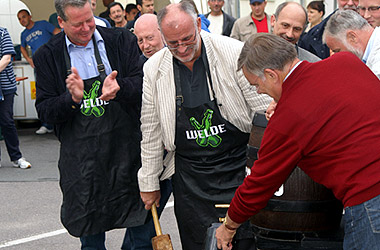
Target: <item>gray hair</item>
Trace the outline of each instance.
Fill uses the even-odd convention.
[[[278,21],[278,17],[284,8],[289,4],[290,4],[290,3],[299,5],[303,11],[305,15],[305,22],[304,27],[306,27],[308,22],[308,17],[306,9],[301,5],[295,2],[284,2],[277,6],[276,10],[274,14],[276,21]]]
[[[286,65],[291,62],[297,57],[297,53],[294,44],[290,43],[284,39],[280,37],[273,34],[265,33],[256,33],[249,38],[244,45],[240,54],[238,61],[238,70],[242,69],[244,66],[247,71],[256,75],[262,78],[264,77],[264,70],[267,69],[279,70],[283,70]]]
[[[356,12],[352,10],[338,10],[330,17],[326,25],[323,35],[323,42],[325,43],[327,36],[340,40],[344,45],[347,45],[346,34],[347,30],[371,30],[371,26],[361,15]]]
[[[91,0],[55,0],[55,8],[58,16],[59,16],[65,21],[67,21],[67,16],[65,15],[65,11],[68,6],[76,7],[81,8],[88,2],[91,6]]]
[[[187,1],[184,1],[177,4],[175,5],[178,5],[179,12],[180,11],[184,12],[190,16],[193,20],[195,27],[197,26],[197,14],[195,9],[193,5]],[[157,15],[158,23],[161,30],[161,24],[163,19],[165,18],[169,11],[169,9],[173,7],[173,4],[169,5],[160,10]]]

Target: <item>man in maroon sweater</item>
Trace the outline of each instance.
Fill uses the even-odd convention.
[[[380,81],[354,54],[342,52],[320,62],[310,63],[298,60],[294,46],[283,39],[271,34],[260,33],[253,36],[246,42],[240,55],[238,65],[251,84],[256,86],[258,93],[267,93],[278,103],[275,111],[269,122],[264,134],[259,152],[259,159],[255,162],[250,175],[245,178],[244,182],[237,190],[228,210],[225,223],[217,229],[216,235],[218,246],[224,250],[232,248],[231,241],[236,229],[242,223],[265,207],[268,201],[297,165],[316,182],[322,184],[333,191],[334,195],[343,203],[345,210],[345,226],[344,249],[379,249],[380,241],[380,118]]]

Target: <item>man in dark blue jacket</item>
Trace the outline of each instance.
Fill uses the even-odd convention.
[[[37,71],[37,91],[36,106],[39,117],[55,125],[55,132],[61,144],[58,166],[60,173],[60,185],[63,195],[63,202],[61,208],[61,221],[70,234],[80,238],[83,249],[105,249],[105,232],[117,228],[130,228],[141,225],[145,222],[147,214],[140,199],[137,181],[137,172],[140,167],[140,143],[141,137],[139,117],[142,88],[142,72],[138,66],[139,52],[135,36],[125,29],[113,29],[96,27],[89,0],[55,0],[59,24],[64,31],[57,35],[39,49],[34,58]]]

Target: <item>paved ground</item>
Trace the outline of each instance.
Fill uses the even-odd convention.
[[[59,143],[53,134],[38,135],[34,133],[37,128],[32,125],[24,126],[19,128],[20,147],[24,157],[33,164],[33,168],[25,170],[12,167],[6,151],[4,142],[0,141],[2,156],[0,172],[0,249],[21,250],[73,250],[80,249],[79,240],[69,235],[60,223],[59,213],[62,196],[59,188],[57,163],[59,155]],[[161,217],[163,233],[170,234],[175,250],[181,249],[176,221],[173,212],[173,199],[171,198]],[[124,230],[113,230],[107,234],[107,250],[113,250],[120,249],[124,234]],[[315,249],[342,249],[338,247],[334,248],[312,248]],[[285,249],[295,249],[290,247]]]
[[[20,124],[18,131],[19,135],[21,151],[26,159],[32,163],[33,168],[25,170],[12,167],[6,151],[4,141],[0,142],[2,155],[1,159],[0,178],[0,248],[14,250],[69,250],[80,249],[79,240],[69,235],[60,223],[59,214],[60,206],[62,198],[58,183],[58,175],[57,164],[59,153],[59,144],[54,135],[50,134],[46,135],[37,135],[33,132],[37,129],[35,124]],[[173,203],[171,198],[161,218],[163,233],[167,233],[171,236],[174,249],[181,249],[175,218],[173,212]],[[119,249],[124,235],[124,230],[115,230],[107,233],[107,249],[111,250]]]

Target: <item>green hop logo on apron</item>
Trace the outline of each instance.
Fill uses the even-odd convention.
[[[97,80],[93,83],[91,88],[88,93],[84,90],[84,94],[83,98],[86,103],[90,103],[93,104],[97,103],[96,99],[97,99],[100,86],[101,82]],[[100,117],[104,114],[105,110],[102,106],[90,105],[83,105],[81,109],[81,113],[86,116],[91,116],[92,114],[96,117]]]
[[[196,143],[200,146],[203,147],[207,147],[209,144],[211,147],[215,147],[219,146],[222,141],[222,138],[216,134],[210,129],[212,125],[212,122],[211,122],[213,114],[214,111],[210,109],[207,109],[202,120],[202,124],[201,124],[193,117],[190,118],[190,122],[194,128],[198,130],[200,132],[196,139]]]

